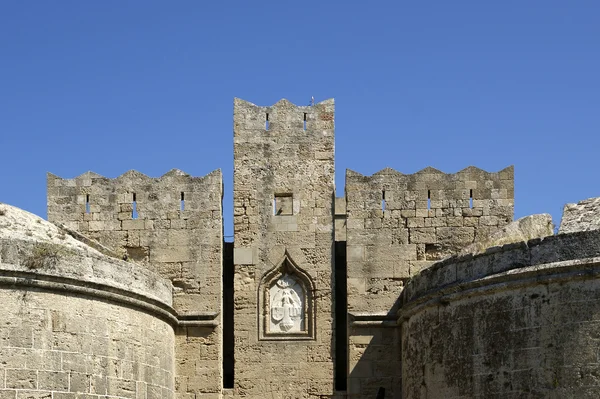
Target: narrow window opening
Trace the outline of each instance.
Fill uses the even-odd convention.
[[[304,130],[308,129],[307,128],[307,113],[304,113],[303,124]]]
[[[473,191],[474,190],[470,189],[470,208],[473,208]]]
[[[136,193],[133,193],[132,196],[132,217],[133,219],[137,219],[138,218],[137,205],[136,197]]]
[[[180,201],[180,210],[183,211],[185,210],[185,203],[184,192],[181,192]]]
[[[275,194],[273,202],[273,214],[281,216],[289,215],[293,215],[293,197],[291,193],[285,194]]]
[[[88,193],[86,196],[85,212],[88,214],[90,213],[90,196]]]
[[[335,344],[335,358],[334,362],[335,384],[335,389],[339,391],[347,391],[348,357],[347,313],[347,273],[346,250],[346,241],[337,241],[335,244],[334,271],[335,270],[334,302]]]
[[[431,194],[429,189],[427,193],[428,199],[428,208],[426,209],[431,209]]]
[[[267,113],[266,112],[265,128],[265,130],[269,130],[269,114]]]
[[[235,343],[234,330],[234,259],[233,255],[234,249],[234,242],[224,242],[223,253],[223,270],[222,274],[223,294],[223,343],[222,347],[223,355],[223,388],[234,388],[234,347]]]
[[[384,213],[385,211],[386,205],[385,194],[385,190],[383,190],[382,193],[381,208]]]

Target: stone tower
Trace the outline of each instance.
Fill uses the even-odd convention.
[[[265,398],[276,392],[276,397],[316,397],[333,394],[334,352],[333,272],[334,134],[334,100],[327,100],[312,106],[297,106],[284,99],[269,107],[261,107],[236,98],[234,105],[234,272],[235,394],[253,398]]]

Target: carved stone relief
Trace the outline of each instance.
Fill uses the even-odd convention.
[[[269,290],[270,304],[270,332],[289,333],[301,332],[305,330],[304,325],[305,316],[304,311],[304,304],[305,300],[304,289],[296,279],[288,274],[284,274],[273,284]]]
[[[260,301],[259,313],[260,325],[259,338],[264,339],[313,339],[313,327],[314,329],[312,294],[314,290],[313,283],[307,274],[295,265],[286,252],[279,265],[265,274],[261,280],[259,291]]]

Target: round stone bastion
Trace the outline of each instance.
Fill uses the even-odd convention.
[[[172,307],[172,284],[145,268],[106,255],[76,239],[58,227],[32,214],[4,204],[0,204],[0,362],[0,398],[52,398],[56,399],[95,398],[174,398],[174,329],[176,314]]]
[[[421,272],[409,281],[402,295],[399,316],[402,339],[402,390],[404,399],[498,398],[600,398],[600,229],[552,236],[488,249],[483,253],[448,258]]]

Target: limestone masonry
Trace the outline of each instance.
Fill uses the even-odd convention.
[[[600,398],[600,198],[566,205],[558,235],[549,215],[533,215],[514,221],[514,167],[490,173],[471,166],[450,175],[430,167],[409,175],[387,168],[369,177],[347,169],[344,198],[334,197],[334,100],[301,107],[284,100],[266,108],[235,98],[233,117],[234,161],[234,240],[226,243],[223,236],[223,183],[220,169],[198,178],[175,169],[156,179],[132,170],[112,180],[89,171],[69,180],[48,173],[48,221],[5,204],[0,204],[0,301],[4,313],[0,324],[0,399],[178,398],[183,399],[246,398],[250,399],[399,398]]]

